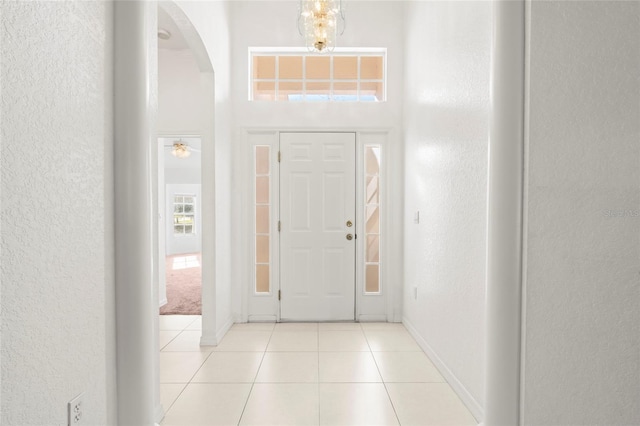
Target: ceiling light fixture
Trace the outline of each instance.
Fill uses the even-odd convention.
[[[171,153],[174,156],[180,159],[186,158],[190,156],[192,152],[188,149],[188,145],[184,143],[176,141],[175,143],[174,141],[173,147]]]
[[[345,18],[342,0],[300,0],[299,5],[298,28],[300,33],[305,39],[307,47],[310,51],[322,53],[332,51],[335,47],[335,40],[337,35],[342,35],[345,27]]]

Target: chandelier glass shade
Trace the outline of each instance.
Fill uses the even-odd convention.
[[[345,23],[344,12],[341,0],[300,0],[299,6],[298,27],[300,33],[305,39],[306,45],[309,51],[324,53],[332,51],[335,47],[336,36],[341,35],[344,31]]]
[[[176,157],[179,158],[186,158],[190,156],[191,152],[186,144],[178,142],[175,142],[172,149],[171,154]]]

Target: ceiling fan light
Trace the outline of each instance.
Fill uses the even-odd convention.
[[[181,159],[189,157],[191,155],[191,151],[188,148],[186,144],[180,143],[174,143],[173,148],[171,152],[171,154],[177,158]]]

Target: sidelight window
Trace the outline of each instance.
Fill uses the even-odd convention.
[[[380,293],[381,289],[380,270],[380,246],[381,233],[380,222],[381,215],[380,208],[380,181],[381,149],[379,145],[366,145],[364,149],[365,175],[365,201],[364,199],[365,224],[365,293]]]
[[[271,228],[270,224],[271,208],[271,198],[270,194],[271,178],[270,161],[271,151],[271,147],[267,145],[256,145],[254,149],[255,182],[254,187],[255,227],[254,239],[255,247],[255,293],[270,293],[270,256]]]

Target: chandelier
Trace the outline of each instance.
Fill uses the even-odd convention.
[[[340,35],[344,32],[345,22],[344,12],[342,4],[342,0],[300,0],[299,6],[298,27],[299,32],[305,39],[308,51],[323,52],[333,51],[335,45],[336,34]]]

